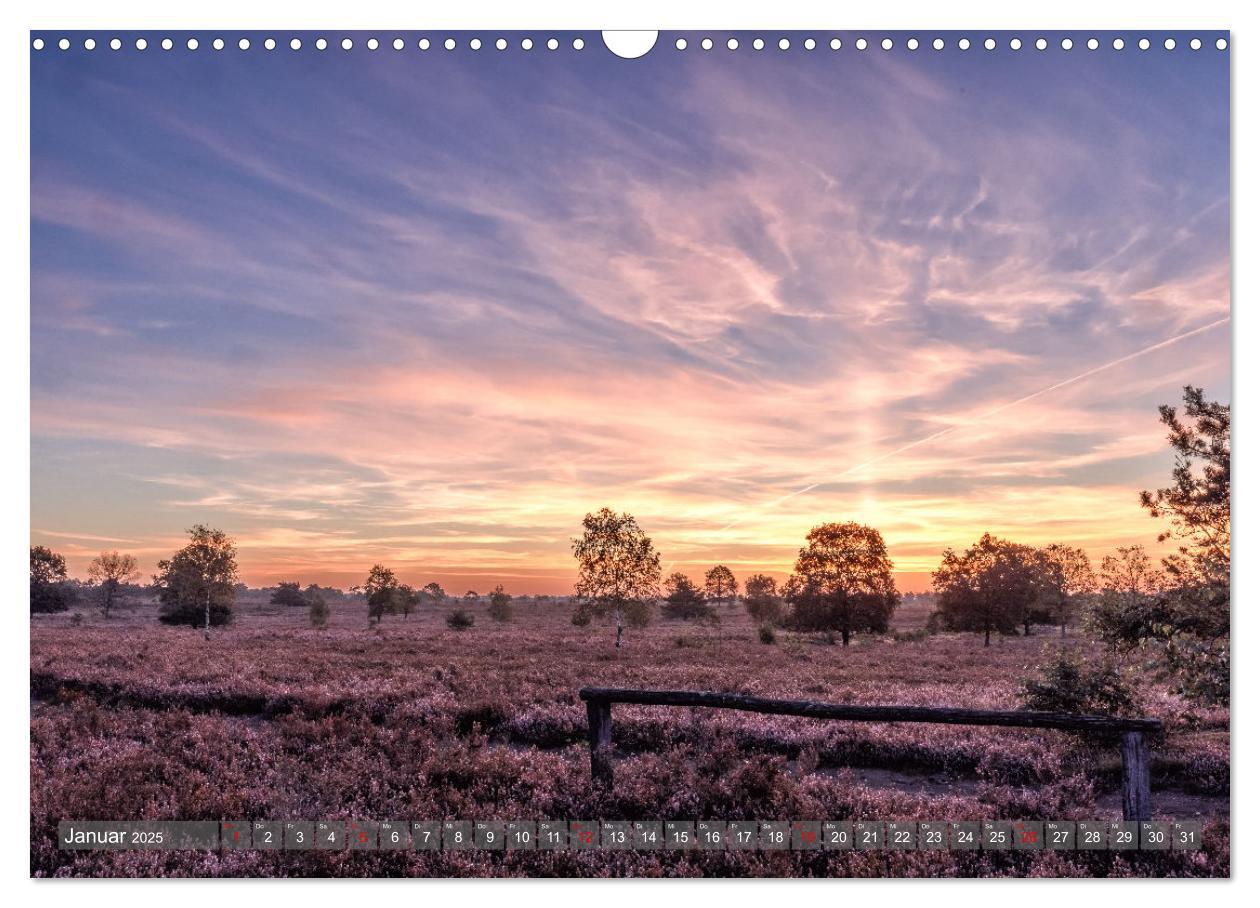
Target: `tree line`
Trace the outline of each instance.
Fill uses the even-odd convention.
[[[937,609],[929,620],[937,628],[981,633],[987,647],[993,634],[1030,634],[1033,624],[1057,624],[1062,632],[1083,611],[1088,631],[1114,649],[1144,649],[1157,653],[1186,691],[1216,701],[1229,698],[1230,406],[1205,400],[1202,389],[1184,388],[1184,416],[1169,405],[1158,410],[1175,456],[1170,487],[1139,493],[1139,505],[1168,524],[1158,540],[1176,539],[1176,550],[1157,567],[1141,546],[1126,546],[1103,558],[1097,574],[1084,550],[1060,542],[1036,548],[985,534],[965,550],[946,549],[931,581]],[[742,599],[751,617],[764,625],[838,634],[846,647],[856,633],[885,633],[900,600],[884,538],[876,528],[850,521],[823,523],[811,529],[784,584],[761,572],[746,578]],[[699,584],[680,571],[661,578],[660,554],[634,517],[605,507],[584,517],[581,535],[571,541],[579,575],[574,589],[572,623],[584,627],[597,618],[611,620],[620,649],[626,628],[647,625],[657,607],[665,618],[719,623],[721,607],[740,599],[735,574],[725,565],[712,566]],[[223,531],[199,525],[189,530],[189,543],[158,566],[151,588],[158,598],[162,622],[211,628],[231,621],[238,577],[235,545]],[[380,563],[354,591],[365,598],[369,622],[378,624],[385,615],[409,616],[417,607],[445,604],[450,598],[436,581],[416,590]],[[31,547],[31,612],[64,611],[74,602],[63,557],[40,545]],[[123,585],[139,577],[133,556],[111,552],[95,558],[88,571],[107,617]],[[282,581],[272,595],[272,603],[307,606],[317,627],[327,622],[328,606],[319,588]],[[513,619],[512,596],[499,584],[489,595],[489,616],[499,623]],[[473,617],[458,607],[446,620],[456,630],[473,625]],[[479,598],[470,589],[463,601]]]

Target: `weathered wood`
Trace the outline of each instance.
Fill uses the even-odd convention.
[[[1147,735],[1161,732],[1162,722],[1152,718],[1132,718],[1031,711],[993,711],[936,707],[844,705],[811,701],[781,700],[713,692],[600,688],[582,688],[578,694],[587,704],[592,778],[610,786],[614,778],[611,757],[611,707],[612,703],[717,708],[822,719],[873,722],[910,722],[1018,727],[1039,727],[1066,730],[1122,733],[1123,792],[1122,805],[1124,820],[1149,820],[1151,816],[1150,774]]]
[[[1131,821],[1150,820],[1152,815],[1150,788],[1150,776],[1149,751],[1145,734],[1139,731],[1129,731],[1124,733],[1121,746],[1121,752],[1123,769],[1122,788],[1122,801],[1123,819]]]
[[[592,777],[595,781],[611,784],[613,777],[613,771],[611,757],[611,737],[612,733],[611,714],[611,703],[607,700],[592,699],[587,701],[588,737],[591,753],[591,767]]]
[[[1014,727],[1041,727],[1067,730],[1158,733],[1162,727],[1159,720],[1150,718],[1131,718],[1034,711],[994,711],[936,707],[831,704],[811,701],[769,699],[735,694],[691,691],[602,688],[582,688],[578,695],[589,704],[597,702],[651,705],[712,707],[762,713],[800,716],[812,718],[871,722],[913,722]]]

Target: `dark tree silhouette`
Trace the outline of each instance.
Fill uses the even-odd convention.
[[[489,616],[492,620],[502,623],[510,621],[512,617],[512,597],[504,589],[503,585],[497,585],[490,595]]]
[[[853,522],[823,524],[812,529],[807,537],[807,545],[799,551],[794,573],[785,588],[785,597],[792,607],[789,622],[799,630],[839,630],[844,645],[849,646],[851,634],[864,631],[885,632],[899,599],[892,576],[892,567],[882,535],[873,528]]]
[[[665,595],[662,612],[668,619],[689,620],[707,618],[713,609],[705,600],[704,593],[682,572],[674,572],[664,580]]]
[[[396,609],[397,605],[396,597],[399,589],[399,583],[393,571],[380,564],[374,564],[370,570],[368,577],[363,585],[362,590],[367,601],[369,620],[379,625],[383,615]]]
[[[949,629],[984,632],[984,645],[989,647],[991,632],[1015,633],[1029,606],[1036,598],[1038,590],[1038,571],[1032,549],[996,538],[986,532],[979,541],[960,555],[950,548],[944,552],[941,566],[933,573],[933,588],[936,593],[938,611]]]
[[[1059,623],[1061,635],[1066,636],[1066,630],[1069,619],[1077,608],[1095,589],[1096,581],[1089,558],[1082,549],[1055,543],[1044,547],[1036,552],[1039,565],[1040,597]]]
[[[301,607],[307,605],[307,601],[301,589],[299,582],[279,582],[270,598],[270,603],[274,605],[280,605],[288,607]]]
[[[633,516],[626,513],[618,515],[606,507],[593,514],[587,514],[583,521],[583,536],[572,540],[573,553],[578,562],[578,580],[574,588],[578,603],[576,617],[579,622],[585,617],[612,615],[616,628],[616,647],[620,648],[625,623],[642,626],[650,620],[651,603],[657,596],[660,577],[660,562],[651,540],[639,527]]]
[[[233,542],[223,531],[196,524],[189,532],[190,542],[168,560],[159,561],[153,584],[160,602],[159,619],[168,624],[203,625],[208,639],[210,626],[223,626],[232,620],[237,580],[236,550]]]
[[[753,574],[746,579],[744,600],[747,611],[754,621],[776,623],[782,618],[782,604],[776,580],[768,575],[762,574]]]
[[[91,562],[88,569],[88,576],[91,581],[99,586],[103,616],[108,619],[117,599],[119,590],[123,584],[129,583],[139,578],[140,574],[135,556],[114,551],[102,553]]]
[[[1230,405],[1205,401],[1203,389],[1184,387],[1184,422],[1173,405],[1159,407],[1160,419],[1169,430],[1168,440],[1175,453],[1170,487],[1140,493],[1140,501],[1153,517],[1169,520],[1170,528],[1160,534],[1159,540],[1178,539],[1178,550],[1163,561],[1172,583],[1193,600],[1190,604],[1201,613],[1202,621],[1216,626],[1205,629],[1218,634],[1228,633],[1230,562],[1231,554]]]
[[[704,594],[709,599],[726,605],[738,596],[738,585],[732,571],[724,565],[717,565],[707,571],[705,577]]]
[[[43,546],[30,546],[30,613],[48,613],[65,611],[72,605],[76,598],[74,589],[69,585],[64,557]]]

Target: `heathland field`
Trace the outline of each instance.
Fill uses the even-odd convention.
[[[1164,719],[1169,734],[1153,746],[1155,816],[1206,820],[1205,849],[1195,853],[647,853],[59,852],[55,825],[62,819],[941,819],[1119,819],[1118,755],[1055,731],[896,724],[872,725],[666,707],[614,707],[615,787],[592,787],[580,687],[590,685],[700,689],[849,703],[1018,708],[1018,683],[1049,650],[1062,645],[1094,653],[1091,642],[1042,627],[1037,636],[999,638],[986,650],[976,634],[926,634],[923,610],[901,609],[888,636],[857,636],[850,648],[780,631],[774,643],[763,643],[740,605],[723,608],[720,628],[657,621],[615,650],[607,626],[574,627],[564,603],[517,603],[511,624],[494,624],[483,605],[472,607],[477,623],[463,632],[447,628],[444,609],[429,608],[369,628],[364,606],[334,605],[328,630],[311,629],[304,609],[241,606],[232,625],[205,641],[199,631],[160,625],[148,604],[76,623],[66,614],[37,616],[31,622],[31,872],[38,875],[440,875],[722,875],[884,876],[1011,875],[1221,876],[1229,874],[1229,712],[1182,702],[1151,681],[1139,685],[1143,713]]]

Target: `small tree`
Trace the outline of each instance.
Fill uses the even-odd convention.
[[[469,590],[464,594],[463,598],[465,602],[469,602],[476,601],[480,596],[473,590]]]
[[[383,615],[397,609],[396,599],[399,587],[399,583],[393,571],[380,564],[375,564],[370,570],[368,577],[363,585],[362,590],[367,601],[369,620],[379,625]]]
[[[504,589],[502,585],[497,585],[490,596],[489,615],[492,620],[501,623],[510,621],[512,617],[512,598]]]
[[[64,557],[43,546],[30,546],[30,613],[49,613],[67,611],[76,599],[75,592],[67,580],[67,572]]]
[[[744,602],[749,615],[758,623],[769,624],[776,624],[782,619],[782,604],[776,580],[771,576],[763,574],[753,574],[746,579]]]
[[[1061,627],[1061,636],[1066,636],[1066,629],[1070,616],[1085,599],[1095,590],[1096,581],[1088,555],[1081,549],[1055,543],[1038,550],[1036,554],[1039,565],[1040,595]]]
[[[295,582],[279,582],[270,598],[270,604],[290,607],[301,607],[308,604],[299,583]]]
[[[208,639],[210,626],[223,626],[231,621],[235,602],[237,576],[236,551],[233,541],[222,531],[198,524],[189,530],[190,542],[169,559],[158,562],[158,573],[154,577],[154,586],[160,603],[159,618],[163,623],[192,626],[203,625]]]
[[[436,582],[430,582],[421,589],[421,598],[432,602],[437,605],[443,604],[447,600],[447,595],[443,588]]]
[[[944,552],[941,565],[933,574],[933,588],[936,593],[938,612],[949,629],[980,631],[984,632],[984,646],[989,646],[991,632],[1015,633],[1029,606],[1036,598],[1039,587],[1038,571],[1031,549],[999,539],[986,532],[979,541],[960,555],[950,548]]]
[[[624,626],[628,622],[637,626],[650,620],[651,603],[657,595],[660,576],[660,562],[651,540],[639,527],[633,516],[626,513],[618,515],[606,507],[595,513],[584,516],[582,537],[572,540],[572,548],[578,563],[578,579],[574,592],[579,600],[578,608],[599,616],[612,614],[616,628],[615,646],[620,649]]]
[[[309,605],[309,617],[312,627],[323,629],[327,624],[330,610],[326,599],[320,592],[309,593],[305,598]]]
[[[407,584],[399,584],[394,595],[395,611],[402,613],[404,620],[408,620],[410,615],[421,602],[421,594],[411,586]]]
[[[458,631],[462,631],[472,627],[475,622],[474,617],[466,612],[462,609],[457,609],[446,617],[446,623],[449,628]]]
[[[791,622],[797,629],[840,631],[844,645],[848,647],[852,633],[863,631],[884,632],[899,600],[892,576],[892,564],[880,533],[873,528],[853,522],[823,524],[812,529],[807,537],[807,545],[799,551],[794,573],[786,588],[786,598],[792,606]]]
[[[114,551],[98,555],[89,565],[88,576],[91,581],[99,585],[103,615],[108,618],[118,596],[119,589],[123,584],[132,582],[140,577],[136,559],[128,554],[122,554]]]
[[[662,608],[663,615],[668,619],[687,620],[709,618],[713,608],[705,601],[705,596],[686,575],[680,572],[674,572],[665,579],[665,599]]]
[[[1100,592],[1088,617],[1088,630],[1114,650],[1130,649],[1155,634],[1155,626],[1164,623],[1168,617],[1166,608],[1162,607],[1164,578],[1155,568],[1152,560],[1141,544],[1116,548],[1115,554],[1103,556],[1100,574]]]
[[[726,605],[738,596],[738,585],[732,572],[724,565],[717,565],[706,572],[704,590],[705,596],[709,599]]]

